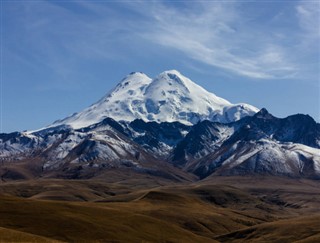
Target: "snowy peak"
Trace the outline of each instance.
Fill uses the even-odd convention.
[[[162,91],[166,90],[172,93],[175,90],[179,90],[183,92],[184,93],[190,93],[190,91],[187,86],[183,80],[185,77],[181,75],[178,71],[174,70],[170,70],[172,71],[166,71],[157,76],[152,82],[149,86],[147,92],[148,92],[159,89]]]
[[[169,84],[169,89],[175,88],[178,89],[182,90],[186,93],[191,93],[192,89],[194,89],[195,85],[191,80],[182,75],[179,71],[175,70],[169,70],[171,71],[166,71],[161,73],[155,78],[150,86],[152,87],[161,85],[165,86],[161,88],[168,87]],[[202,91],[206,91],[204,89],[197,85],[196,84],[197,88],[195,89],[202,89]]]
[[[152,82],[148,88],[148,90],[156,90],[158,89],[165,92],[167,90],[171,94],[178,94],[183,99],[183,94],[186,98],[190,97],[194,98],[198,101],[199,96],[204,99],[205,99],[209,102],[212,101],[212,105],[231,105],[231,103],[226,100],[216,96],[195,83],[188,78],[184,76],[179,72],[175,70],[169,70],[171,71],[166,71],[157,76]]]
[[[135,94],[136,89],[140,89],[143,93],[144,92],[146,87],[151,83],[152,79],[150,78],[145,74],[141,72],[132,72],[123,79],[120,82],[115,88],[104,97],[104,99],[107,99],[113,97],[113,96],[122,94],[126,96]]]
[[[145,121],[166,122],[173,122],[177,121],[187,125],[191,125],[203,120],[208,120],[226,123],[238,120],[245,116],[253,116],[259,109],[247,104],[234,104],[209,92],[186,77],[176,70],[171,70],[160,73],[156,78],[152,79],[142,72],[133,72],[128,75],[112,90],[96,103],[82,111],[57,122],[53,125],[68,125],[76,129],[88,126],[101,121],[107,117],[111,117],[117,121],[132,121],[136,119],[141,119]]]
[[[187,78],[177,71],[173,70],[169,71],[165,71],[156,77],[147,88],[145,94],[147,111],[149,116],[148,119],[160,122],[167,121],[171,122],[175,121],[179,121],[186,124],[194,124],[201,120],[210,119],[210,117],[215,111],[217,116],[222,116],[224,106],[225,107],[229,107],[231,103],[210,93]]]

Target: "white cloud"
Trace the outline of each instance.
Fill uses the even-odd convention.
[[[270,39],[269,33],[254,32],[249,28],[241,24],[244,18],[237,9],[237,4],[229,2],[224,4],[215,2],[211,4],[207,2],[198,6],[197,10],[191,13],[178,9],[166,7],[165,5],[158,3],[157,8],[151,12],[155,19],[152,29],[145,33],[145,37],[161,45],[177,49],[194,59],[212,66],[224,69],[240,75],[256,79],[285,78],[292,75],[295,69],[295,65],[288,60],[285,48],[277,44],[275,40]]]
[[[287,44],[290,39],[301,38],[297,41],[302,42],[306,39],[314,39],[319,37],[319,10],[314,6],[318,4],[301,2],[295,8],[299,23],[292,23],[292,27],[299,24],[304,33],[284,32],[275,30],[263,21],[250,19],[241,2],[227,2],[211,1],[165,3],[160,1],[147,2],[143,1],[128,2],[117,4],[111,3],[80,1],[73,4],[85,10],[85,14],[62,7],[58,4],[39,1],[41,2],[24,4],[28,10],[21,18],[26,28],[23,42],[30,47],[29,51],[32,58],[40,62],[44,59],[46,64],[61,73],[67,80],[72,71],[67,68],[65,64],[76,65],[78,60],[92,60],[96,59],[123,60],[130,58],[135,49],[134,44],[146,47],[155,44],[181,51],[186,57],[197,61],[238,75],[255,79],[279,79],[296,77],[301,70],[297,68],[299,64],[299,55],[304,52],[304,47],[294,49],[292,44]],[[273,12],[273,17],[270,22],[280,22],[287,18],[286,13],[281,10]]]

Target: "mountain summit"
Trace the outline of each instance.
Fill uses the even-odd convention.
[[[141,119],[145,121],[168,122],[172,122],[177,121],[188,125],[195,124],[200,121],[204,120],[208,120],[225,123],[236,121],[246,116],[251,116],[258,112],[257,108],[247,104],[234,104],[209,92],[175,70],[172,70],[163,72],[153,79],[149,78],[146,74],[139,72],[134,72],[125,77],[114,89],[97,102],[89,107],[78,113],[72,115],[62,120],[57,121],[51,126],[64,125],[69,125],[74,128],[79,128],[91,125],[101,121],[107,117],[111,117],[118,121],[132,121],[136,119]]]

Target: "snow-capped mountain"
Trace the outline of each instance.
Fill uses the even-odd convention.
[[[16,132],[8,134],[0,134],[0,180],[42,177],[67,178],[89,178],[98,176],[106,170],[121,174],[123,171],[174,180],[188,180],[196,176],[201,179],[213,175],[237,175],[260,174],[315,178],[320,179],[320,124],[316,123],[310,116],[299,114],[280,119],[273,116],[265,108],[258,111],[255,107],[245,104],[233,104],[205,90],[176,71],[165,71],[153,80],[142,73],[132,73],[124,79],[109,93],[96,103],[81,112],[56,122],[50,126],[31,132]]]
[[[84,110],[62,120],[57,121],[51,126],[64,125],[68,125],[76,129],[88,126],[101,121],[107,117],[111,117],[118,121],[132,121],[136,119],[141,119],[145,121],[166,122],[172,122],[176,121],[188,125],[195,124],[199,121],[204,120],[208,120],[226,123],[238,120],[246,116],[251,116],[256,113],[259,109],[247,104],[234,104],[207,91],[184,76],[176,70],[162,72],[154,79],[149,78],[146,74],[138,72],[131,73],[126,77],[110,92],[97,102]]]

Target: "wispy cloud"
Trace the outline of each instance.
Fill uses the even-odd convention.
[[[305,32],[306,33],[303,33],[308,35],[308,37],[315,38],[319,38],[320,36],[320,2],[318,1],[301,1],[296,7],[296,11],[299,21],[300,26]]]
[[[230,71],[239,75],[257,79],[284,78],[291,77],[295,74],[296,66],[289,59],[286,52],[286,48],[276,42],[276,40],[270,39],[269,33],[264,33],[260,31],[256,33],[251,29],[242,24],[244,17],[237,8],[239,4],[230,2],[224,3],[210,3],[206,2],[205,4],[197,4],[197,10],[191,14],[187,11],[182,11],[177,8],[171,8],[158,2],[157,8],[153,10],[152,14],[154,17],[153,29],[148,32],[144,33],[145,37],[153,41],[162,45],[180,50],[188,56],[200,62]]]
[[[154,44],[180,51],[185,57],[234,74],[254,79],[282,79],[298,77],[301,70],[299,56],[294,54],[292,45],[287,45],[293,35],[300,43],[308,36],[314,39],[319,37],[319,16],[318,3],[300,2],[294,7],[298,21],[291,24],[302,28],[299,34],[296,29],[286,32],[278,31],[274,26],[288,17],[281,11],[275,11],[269,20],[262,21],[249,18],[241,2],[221,2],[217,1],[181,2],[144,1],[126,2],[93,2],[83,1],[61,4],[57,2],[38,1],[33,3],[24,4],[24,9],[19,17],[21,23],[25,23],[23,31],[26,38],[23,42],[30,47],[31,56],[36,61],[44,60],[48,67],[57,70],[57,74],[67,80],[72,74],[72,66],[81,60],[124,60],[131,57],[135,51],[135,46],[144,47]],[[297,53],[304,53],[301,48]]]
[[[5,30],[4,40],[5,50],[18,61],[23,65],[27,64],[39,73],[45,69],[49,75],[38,84],[36,86],[37,89],[52,89],[54,86],[57,89],[73,89],[79,86],[81,81],[79,68],[84,62],[123,59],[125,55],[121,55],[121,49],[117,47],[123,40],[120,32],[127,33],[124,35],[129,35],[130,31],[124,22],[119,22],[117,12],[111,8],[103,5],[100,9],[95,3],[92,10],[86,6],[82,6],[81,2],[77,3],[68,2],[64,3],[44,1],[40,1],[6,3],[7,18],[11,23]],[[78,8],[77,11],[72,11],[74,7]],[[84,12],[78,11],[81,6]],[[100,14],[96,10],[101,9]]]

